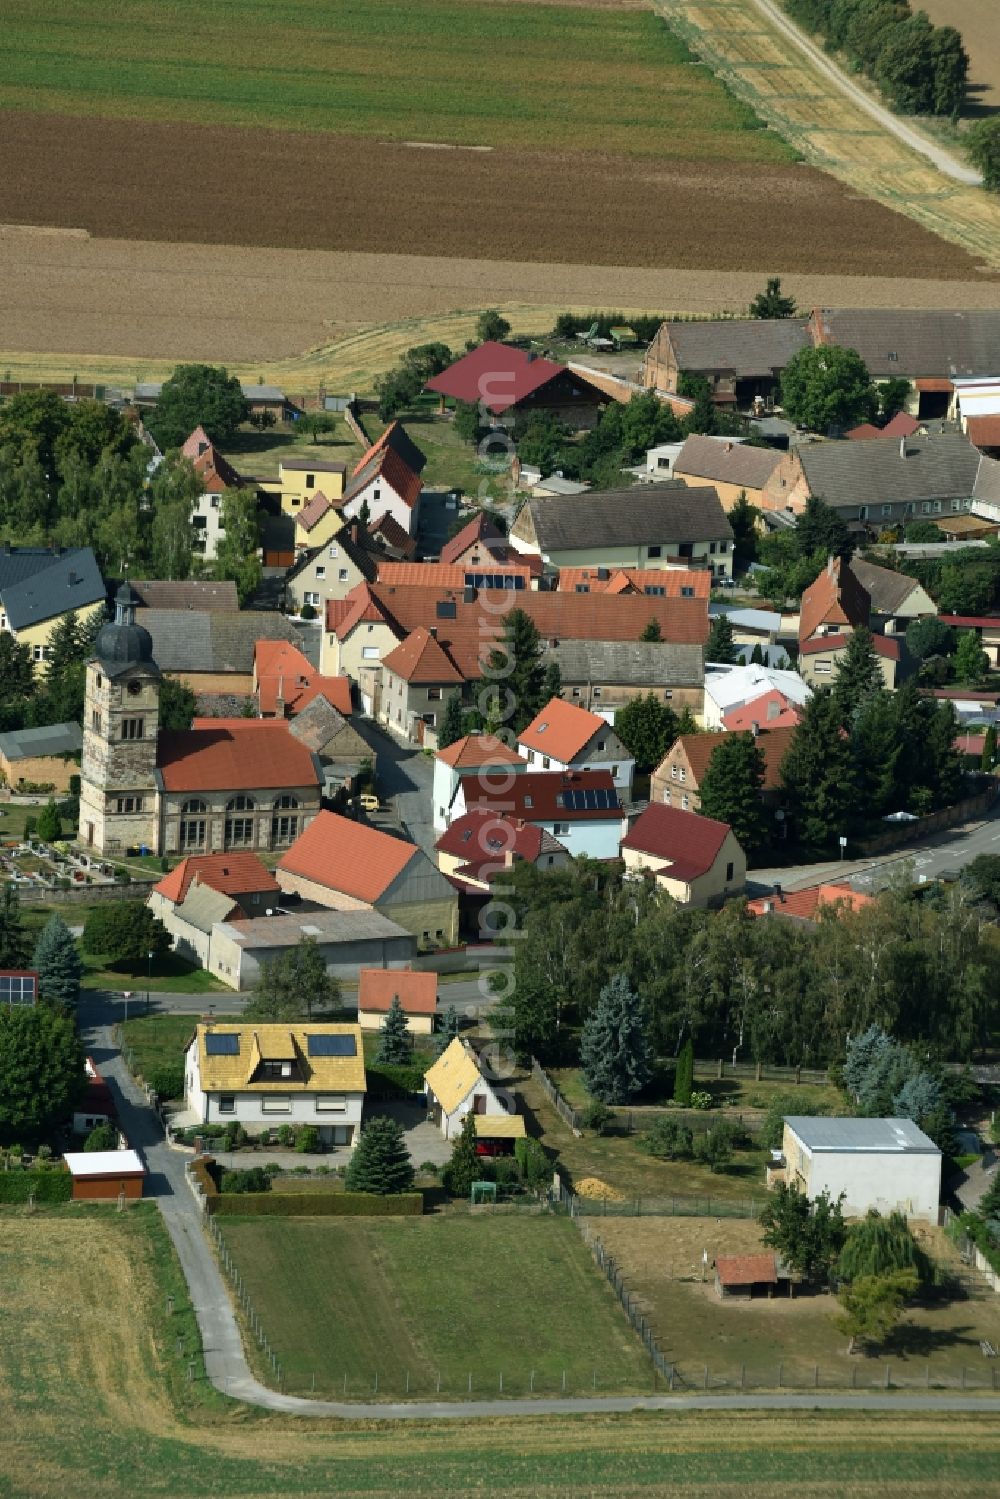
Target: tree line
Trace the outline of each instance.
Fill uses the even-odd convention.
[[[633,995],[650,1057],[676,1058],[689,1038],[699,1055],[731,1056],[775,1064],[821,1066],[843,1059],[848,1038],[875,1026],[930,1058],[967,1059],[986,1044],[1000,1017],[1000,946],[995,907],[971,886],[912,888],[902,881],[859,910],[824,911],[813,925],[750,915],[744,902],[732,902],[716,913],[682,907],[647,882],[623,878],[621,865],[577,860],[562,869],[543,871],[521,862],[504,876],[502,899],[513,908],[519,938],[494,1026],[518,1055],[571,1066],[580,1060],[580,1037],[604,989],[619,975]]]
[[[959,32],[952,26],[934,26],[924,11],[913,12],[906,0],[784,0],[785,8],[795,21],[824,38],[828,51],[844,53],[854,66],[877,84],[893,107],[905,113],[955,117],[960,113],[965,102],[970,62]]]

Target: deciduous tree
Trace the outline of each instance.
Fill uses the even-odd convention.
[[[824,435],[833,430],[841,431],[872,418],[877,411],[878,401],[868,368],[855,350],[834,345],[801,348],[791,359],[783,372],[781,382],[782,403],[786,417],[797,424]]]
[[[794,298],[782,295],[780,278],[775,277],[767,279],[764,291],[756,295],[751,302],[749,308],[750,317],[760,319],[781,319],[794,317],[797,309]]]
[[[839,1297],[843,1312],[836,1320],[836,1325],[849,1339],[847,1352],[852,1354],[859,1343],[877,1347],[882,1345],[899,1322],[905,1302],[916,1294],[918,1286],[916,1277],[912,1273],[898,1272],[887,1276],[864,1276],[842,1288]]]
[[[0,1007],[0,1136],[10,1140],[25,1134],[40,1135],[67,1117],[86,1089],[83,1046],[73,1017],[60,1009],[42,1005]]]
[[[781,1256],[792,1270],[809,1283],[823,1285],[828,1282],[832,1268],[844,1243],[845,1229],[841,1208],[842,1197],[833,1202],[825,1190],[812,1201],[794,1187],[779,1183],[761,1211],[762,1242]]]
[[[171,938],[163,924],[145,905],[137,902],[123,902],[99,906],[87,917],[81,941],[82,950],[87,954],[103,956],[111,965],[121,965],[144,972],[150,951],[157,958],[171,949]]]
[[[238,379],[223,368],[201,364],[179,365],[163,385],[156,406],[145,419],[147,428],[162,450],[180,447],[197,426],[201,425],[212,443],[224,446],[250,414]]]
[[[262,963],[260,981],[244,1012],[246,1019],[282,1021],[310,1018],[327,1014],[339,1005],[341,994],[340,981],[328,973],[325,960],[315,938],[306,936],[295,947],[286,950],[278,958]]]
[[[677,716],[651,692],[631,699],[615,714],[615,732],[635,760],[637,769],[641,772],[652,770],[662,759],[677,736]]]

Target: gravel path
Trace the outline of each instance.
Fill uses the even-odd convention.
[[[831,82],[855,104],[903,143],[929,160],[945,175],[965,185],[981,185],[981,175],[874,99],[860,86],[852,82],[800,28],[793,23],[774,0],[756,0],[757,7],[778,30],[806,55],[818,72]]]

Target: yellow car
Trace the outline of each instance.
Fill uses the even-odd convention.
[[[378,797],[370,793],[365,793],[360,795],[359,800],[361,808],[367,813],[376,812],[380,810],[380,805]]]

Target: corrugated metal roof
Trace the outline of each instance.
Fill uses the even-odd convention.
[[[902,1154],[918,1153],[940,1155],[939,1147],[912,1121],[905,1118],[839,1118],[816,1116],[785,1116],[784,1120],[807,1149],[814,1152],[860,1152]]]
[[[75,721],[42,727],[13,730],[0,735],[0,754],[9,761],[27,758],[73,754],[82,748],[82,728]]]

